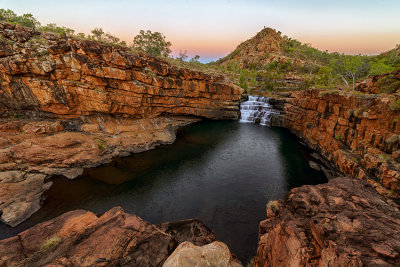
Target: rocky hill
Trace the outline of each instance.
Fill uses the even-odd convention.
[[[269,28],[265,28],[259,32],[252,38],[240,44],[232,53],[218,61],[219,64],[226,66],[233,62],[238,63],[241,68],[248,68],[254,66],[261,66],[274,60],[282,60],[282,53],[281,53],[283,38],[280,33],[273,29]]]

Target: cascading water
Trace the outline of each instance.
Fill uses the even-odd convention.
[[[240,122],[245,123],[259,123],[260,125],[269,126],[271,121],[272,114],[279,114],[280,112],[274,109],[269,103],[270,98],[266,97],[258,96],[249,96],[248,101],[241,103],[240,107],[241,117]]]

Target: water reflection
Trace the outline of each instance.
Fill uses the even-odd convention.
[[[307,184],[318,183],[324,181],[324,175],[310,168],[306,159],[308,151],[301,146],[296,137],[284,130],[229,121],[210,122],[206,121],[186,127],[179,133],[177,141],[173,144],[125,158],[118,159],[105,166],[87,170],[81,178],[71,181],[58,176],[48,194],[45,206],[27,221],[15,229],[0,225],[0,235],[3,237],[12,235],[39,222],[53,218],[69,210],[84,209],[98,213],[102,213],[115,206],[122,206],[127,212],[136,214],[146,220],[155,223],[198,217],[213,229],[218,239],[227,243],[230,248],[243,262],[254,256],[257,243],[258,222],[265,218],[265,205],[270,200],[281,198],[292,187]]]

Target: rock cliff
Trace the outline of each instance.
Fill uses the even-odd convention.
[[[195,219],[163,224],[162,228],[170,230],[166,232],[156,226],[144,221],[139,217],[125,213],[121,208],[115,207],[99,217],[89,211],[77,210],[66,213],[54,219],[37,225],[16,236],[0,241],[0,266],[143,266],[161,266],[180,243],[190,244],[194,243],[198,246],[217,246],[220,250],[203,251],[205,257],[217,255],[221,261],[224,259],[231,262],[235,262],[226,245],[220,242],[215,242],[215,237],[211,230],[201,222]],[[171,259],[168,266],[176,266]],[[184,258],[181,251],[179,255]],[[242,266],[238,264],[231,266]]]
[[[222,76],[212,76],[199,72],[175,67],[162,60],[131,52],[128,48],[107,45],[99,42],[62,37],[48,33],[40,33],[28,28],[0,22],[0,118],[0,193],[0,210],[1,220],[12,226],[19,224],[40,208],[44,192],[51,186],[51,175],[63,175],[71,179],[81,174],[84,169],[109,162],[113,157],[124,156],[153,148],[160,144],[167,144],[174,141],[176,130],[180,127],[203,118],[214,119],[237,119],[239,115],[239,105],[242,89],[228,81]]]
[[[337,167],[343,173],[349,176],[356,177],[367,180],[383,193],[389,195],[400,194],[400,127],[398,110],[393,109],[393,104],[397,98],[392,95],[373,95],[365,94],[323,91],[319,90],[305,90],[286,94],[279,100],[275,100],[277,107],[283,111],[284,115],[272,120],[273,125],[287,127],[301,138],[309,145]]]
[[[177,115],[192,115],[214,119],[238,119],[238,103],[242,90],[228,81],[222,76],[212,76],[199,72],[175,67],[162,60],[139,54],[133,54],[128,48],[106,45],[95,41],[64,38],[48,33],[41,33],[16,25],[0,23],[1,50],[0,55],[0,111],[3,115],[24,114],[38,115],[45,117],[77,118],[82,115],[104,113],[136,118],[155,117],[162,114]]]
[[[292,189],[285,200],[269,203],[267,213],[268,219],[260,223],[259,242],[256,256],[254,262],[256,267],[265,266],[400,266],[400,241],[397,237],[400,231],[400,214],[398,209],[388,204],[383,196],[379,195],[370,185],[360,179],[344,178],[336,178],[331,180],[326,184],[308,186]]]

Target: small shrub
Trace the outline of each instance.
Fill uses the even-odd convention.
[[[104,151],[104,150],[108,149],[108,145],[104,140],[100,139],[98,139],[97,142],[97,146],[100,151]]]
[[[341,134],[339,134],[335,136],[335,139],[340,141],[340,140],[344,139],[343,138]]]
[[[273,212],[277,211],[279,207],[278,206],[278,201],[274,200],[276,201],[269,201],[267,204],[267,208],[270,208]]]
[[[392,135],[392,136],[384,141],[388,144],[393,144],[400,141],[400,136],[398,135]]]
[[[389,107],[390,107],[391,110],[395,111],[399,111],[400,109],[400,98],[398,98],[392,102]]]
[[[61,238],[56,235],[55,235],[53,236],[52,236],[45,241],[42,245],[40,249],[40,251],[45,251],[57,245],[61,240]]]
[[[248,80],[246,76],[244,76],[246,75],[242,73],[239,77],[239,86],[245,90],[247,91],[248,87]]]
[[[332,89],[328,90],[320,91],[319,94],[320,97],[323,96],[330,94],[336,94],[340,92],[340,90],[330,90]]]
[[[400,89],[400,80],[399,80],[392,74],[378,80],[377,84],[380,93],[393,93]]]
[[[356,117],[360,117],[362,114],[368,110],[368,108],[364,106],[357,108],[354,112],[354,116]]]
[[[16,113],[14,113],[13,116],[13,118],[21,118],[22,116],[22,114]]]
[[[386,162],[390,160],[391,160],[391,156],[388,154],[381,154],[377,157],[383,162]]]

